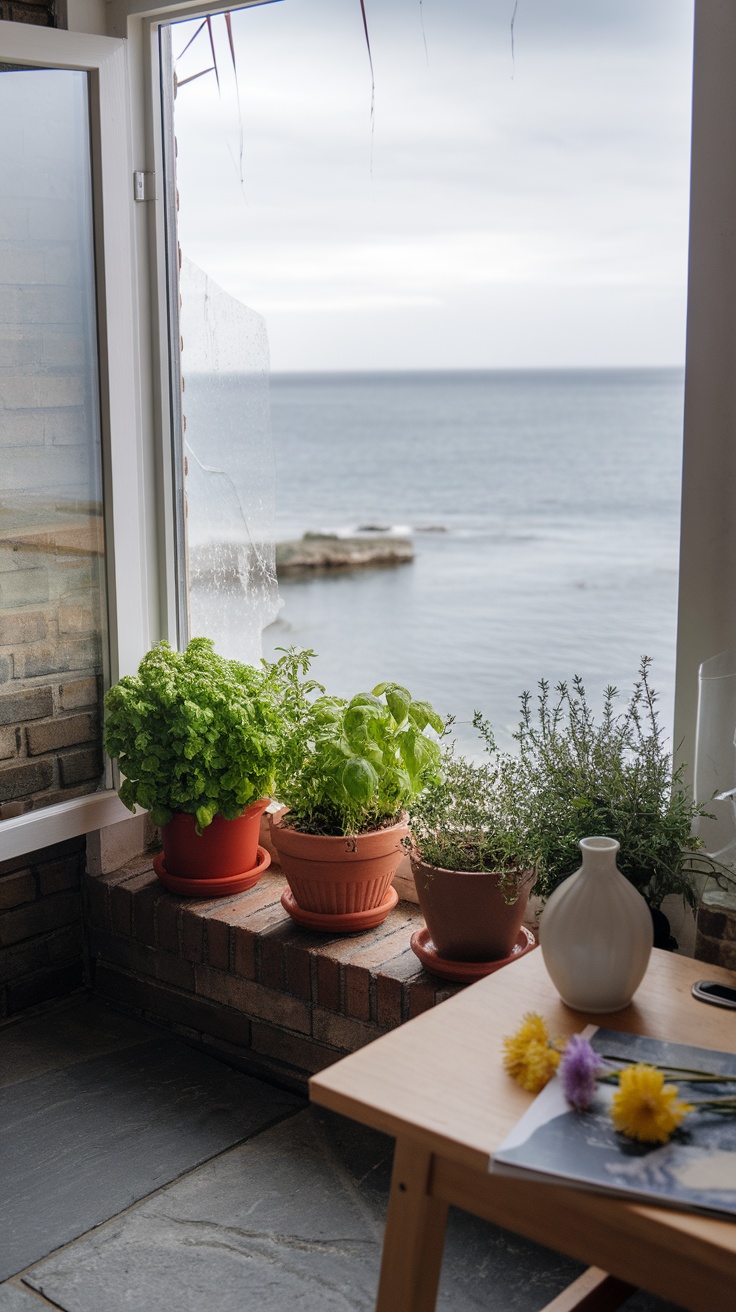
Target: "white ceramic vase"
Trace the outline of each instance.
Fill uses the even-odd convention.
[[[540,943],[546,967],[564,1002],[573,1009],[593,1013],[607,1013],[619,1010],[629,1004],[646,971],[653,943],[653,924],[648,904],[618,869],[615,861],[620,843],[608,837],[589,837],[580,841],[583,865],[553,892],[543,910],[540,923]]]

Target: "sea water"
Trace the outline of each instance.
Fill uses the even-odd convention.
[[[296,538],[306,531],[349,533],[367,524],[412,535],[416,559],[409,565],[280,580],[282,612],[264,634],[264,655],[292,645],[316,650],[313,672],[331,691],[346,696],[392,679],[456,719],[458,739],[471,752],[478,743],[470,722],[476,708],[491,720],[504,747],[510,745],[523,690],[581,675],[597,708],[609,683],[630,695],[642,654],[652,657],[652,683],[660,695],[661,720],[669,733],[673,706],[684,372],[678,369],[621,370],[275,375],[271,379],[271,416],[276,465],[276,540]]]

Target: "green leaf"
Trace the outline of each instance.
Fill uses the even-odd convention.
[[[407,690],[398,685],[391,685],[386,692],[386,701],[389,709],[394,719],[398,725],[402,724],[407,718],[411,704],[411,697]]]
[[[362,805],[368,804],[376,791],[378,783],[378,776],[375,768],[363,757],[354,757],[346,763],[342,773],[342,783],[347,793],[357,802]]]

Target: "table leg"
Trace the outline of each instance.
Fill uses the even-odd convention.
[[[391,1188],[383,1248],[376,1312],[434,1312],[444,1246],[447,1211],[447,1205],[429,1194],[432,1153],[410,1139],[399,1137],[396,1144]]]

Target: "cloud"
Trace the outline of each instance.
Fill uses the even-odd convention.
[[[434,359],[439,351],[438,307],[461,306],[470,294],[473,309],[448,313],[447,360],[463,351],[478,364],[477,332],[517,344],[521,366],[530,341],[544,362],[544,345],[529,318],[548,323],[545,297],[551,288],[579,289],[580,311],[549,330],[548,355],[575,365],[596,345],[600,363],[631,362],[634,343],[642,362],[681,359],[686,263],[692,0],[518,0],[513,65],[510,44],[511,3],[483,0],[366,0],[376,72],[375,119],[370,125],[370,80],[357,0],[300,0],[300,4],[272,4],[234,14],[243,134],[243,184],[239,179],[239,121],[224,25],[215,20],[223,94],[219,97],[211,74],[180,88],[176,112],[182,243],[187,253],[233,293],[268,314],[275,367],[354,367],[358,356],[366,368],[386,354],[381,343],[397,338],[395,364],[421,349],[422,333]],[[329,331],[319,365],[316,340],[298,342],[309,312],[343,322],[343,337]],[[202,35],[179,64],[180,77],[206,66],[209,56]],[[392,324],[412,313],[413,338],[402,347]],[[194,23],[176,33],[175,49],[181,50]],[[592,331],[585,314],[597,306],[601,323]],[[649,331],[634,330],[637,315]]]

